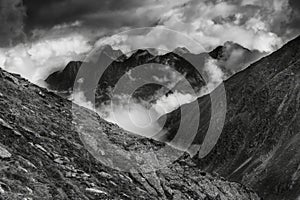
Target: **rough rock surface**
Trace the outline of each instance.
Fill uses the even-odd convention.
[[[240,184],[229,182],[219,177],[214,177],[199,170],[190,159],[183,157],[166,168],[154,172],[146,173],[134,168],[129,172],[123,172],[106,166],[104,162],[111,160],[104,158],[103,163],[96,159],[83,145],[83,140],[92,146],[93,140],[89,142],[84,134],[89,132],[84,129],[80,133],[73,126],[77,122],[72,120],[71,102],[32,84],[17,75],[10,74],[0,69],[0,156],[0,199],[16,200],[43,199],[153,199],[174,199],[221,200],[234,199],[238,200],[245,199],[260,199],[255,193]],[[121,148],[121,152],[132,151],[140,151],[144,149],[160,148],[163,144],[128,134],[116,126],[101,119],[93,112],[75,105],[75,112],[79,112],[81,117],[94,116],[98,121],[99,127],[90,126],[88,130],[94,133],[98,130],[98,136],[107,137]],[[117,153],[107,149],[102,155]]]
[[[251,187],[264,199],[275,200],[292,200],[299,199],[300,195],[300,103],[300,37],[297,37],[279,50],[268,56],[253,64],[245,70],[235,75],[225,82],[227,101],[227,109],[225,125],[217,144],[207,157],[200,159],[196,157],[200,169],[213,173],[217,173],[232,181],[236,181]],[[211,109],[211,100],[209,95],[198,99],[201,110],[201,119],[197,137],[194,142],[200,146],[202,143],[209,125]],[[172,138],[180,121],[181,116],[178,109],[168,115],[169,120],[165,127],[169,129],[169,138]],[[214,96],[218,97],[217,90],[213,92]],[[199,115],[192,110],[189,114]]]

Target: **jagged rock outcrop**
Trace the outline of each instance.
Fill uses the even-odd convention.
[[[30,83],[17,75],[10,74],[0,69],[0,199],[16,200],[43,199],[132,199],[192,199],[203,200],[213,199],[217,200],[242,199],[260,199],[255,193],[240,184],[229,182],[219,177],[214,177],[199,170],[190,159],[183,157],[166,168],[147,173],[134,168],[129,172],[123,172],[109,167],[97,159],[85,147],[94,149],[93,142],[97,141],[97,137],[107,137],[124,152],[133,151],[140,151],[151,148],[159,148],[163,144],[147,139],[132,135],[105,121],[89,110],[75,105],[51,92]],[[73,110],[86,120],[90,115],[95,119],[99,126],[93,126],[91,121],[87,128],[80,131],[74,127]],[[108,148],[105,152],[97,152],[101,155],[117,154],[113,149]],[[103,161],[122,162],[122,160],[113,161],[104,156]]]
[[[79,70],[79,69],[83,62],[79,61],[72,61],[67,64],[67,66],[61,71],[57,71],[49,75],[47,79],[45,81],[48,85],[49,89],[53,90],[62,91],[60,92],[68,91],[73,87],[74,83],[74,76],[75,78],[77,74]]]
[[[297,37],[279,50],[255,63],[243,71],[233,76],[224,83],[226,91],[227,101],[227,109],[225,125],[221,135],[216,145],[207,157],[203,158],[194,157],[200,169],[214,173],[217,173],[233,181],[237,181],[253,188],[259,195],[265,199],[276,200],[294,200],[300,197],[300,175],[299,171],[300,167],[300,97],[300,37]],[[202,145],[210,121],[215,116],[211,116],[211,100],[209,94],[198,99],[201,112],[201,118],[197,136],[194,141],[194,144]],[[180,109],[168,114],[168,119],[166,127],[169,131],[168,139],[171,140],[175,133],[181,118],[185,121],[185,116],[180,116]],[[212,93],[215,98],[218,98],[218,89]],[[189,115],[199,115],[192,110],[190,110]]]
[[[63,96],[65,96],[69,95],[72,91],[74,83],[75,80],[78,72],[81,66],[84,62],[82,61],[72,61],[67,64],[67,65],[63,70],[54,72],[48,76],[45,82],[48,84],[47,87],[52,90],[57,91]],[[106,60],[103,62],[105,62],[109,63],[114,61],[121,57],[123,54],[120,50],[116,50],[112,49],[112,47],[108,45],[106,45],[99,49],[101,55],[101,59]]]

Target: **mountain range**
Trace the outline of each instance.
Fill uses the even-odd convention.
[[[1,134],[0,141],[0,198],[9,200],[42,199],[49,200],[56,199],[60,200],[67,199],[77,200],[88,199],[190,199],[204,200],[235,199],[256,200],[261,199],[254,192],[238,183],[229,182],[220,177],[212,175],[198,169],[193,161],[183,156],[163,169],[148,171],[143,170],[144,162],[134,167],[127,156],[153,149],[160,149],[166,145],[150,139],[135,136],[102,119],[95,113],[85,108],[79,106],[45,89],[32,84],[18,75],[9,73],[0,69],[0,130]],[[131,167],[124,171],[117,168],[127,165]],[[86,124],[80,124],[80,120],[88,120]],[[166,161],[169,155],[167,154],[163,161]],[[137,161],[140,157],[134,157]],[[173,152],[178,150],[169,149]]]
[[[76,78],[80,80],[80,77],[76,77],[80,69],[83,71],[90,80],[85,80],[92,82],[98,81],[98,86],[96,94],[96,102],[103,102],[109,100],[109,96],[110,88],[114,86],[118,80],[137,66],[142,65],[158,64],[171,66],[175,70],[184,75],[196,92],[200,92],[198,91],[211,80],[205,67],[207,60],[211,59],[215,60],[217,66],[221,69],[224,74],[224,79],[229,77],[234,74],[243,69],[250,63],[255,61],[266,54],[256,51],[251,51],[233,42],[227,42],[222,46],[218,47],[214,50],[208,53],[193,54],[184,48],[178,48],[173,51],[163,55],[158,55],[150,49],[138,50],[131,53],[131,55],[125,55],[119,50],[115,50],[109,45],[103,47],[99,50],[98,61],[100,63],[94,64],[89,64],[88,61],[71,61],[63,70],[55,72],[49,75],[45,81],[48,85],[48,88],[65,97],[71,94],[75,83]],[[135,96],[144,99],[151,97],[158,90],[162,87],[155,87],[153,84],[143,90],[144,92]],[[100,80],[99,74],[95,73],[100,67],[105,68]],[[131,79],[128,84],[135,81]],[[146,90],[151,92],[145,94]],[[160,76],[156,72],[155,76]],[[162,79],[164,77],[158,77]]]
[[[161,123],[165,117],[167,122],[161,125],[166,131],[157,141],[132,134],[102,119],[95,113],[85,108],[76,105],[59,96],[68,97],[72,92],[72,88],[76,83],[78,72],[88,66],[99,67],[99,65],[90,65],[89,61],[72,61],[61,71],[55,72],[46,79],[49,88],[52,92],[34,85],[16,75],[0,70],[0,130],[4,136],[0,141],[1,174],[0,179],[0,194],[6,199],[40,198],[49,199],[215,199],[244,199],[297,200],[300,196],[300,137],[299,132],[300,111],[300,36],[270,55],[246,49],[236,43],[228,42],[208,53],[193,54],[184,48],[178,48],[164,55],[156,55],[147,50],[138,50],[127,56],[106,45],[99,54],[100,66],[108,66],[99,82],[96,94],[96,103],[100,104],[108,100],[110,88],[123,76],[135,67],[144,64],[165,64],[182,73],[196,92],[206,86],[210,78],[205,72],[206,61],[211,58],[226,76],[224,84],[219,86],[209,94],[201,96],[194,102],[187,104],[164,116],[157,122]],[[109,156],[115,155],[117,151],[109,145],[104,153],[93,145],[96,140],[101,147],[107,144],[101,138],[107,138],[120,148],[122,153],[137,152],[147,149],[158,149],[172,143],[182,122],[188,123],[199,115],[191,104],[199,105],[200,114],[199,127],[191,149],[166,168],[150,172],[145,172],[139,168],[129,172],[122,172],[107,166],[119,165],[121,160],[111,160]],[[218,117],[222,109],[211,110],[214,103],[223,100],[224,94],[220,92],[223,85],[226,92],[226,116],[221,135],[217,137],[215,131],[207,133],[212,122],[218,121]],[[73,111],[83,119],[91,117],[95,120],[88,127],[78,130]],[[161,87],[149,86],[136,94],[136,98],[148,99]],[[100,75],[92,72],[97,68],[89,68],[86,73],[91,80],[82,80],[94,82]],[[180,110],[187,110],[188,116],[182,115]],[[186,133],[191,132],[194,127],[186,127]],[[208,147],[213,147],[211,151],[206,151]],[[97,122],[101,127],[93,125]],[[179,151],[170,147],[174,152]]]
[[[175,63],[184,60],[190,63],[197,63],[194,67],[200,72],[204,80],[210,79],[204,73],[205,60],[212,57],[228,78],[224,83],[226,92],[227,110],[224,128],[216,145],[207,156],[201,155],[201,150],[193,158],[199,168],[210,173],[216,173],[232,181],[239,182],[254,189],[263,199],[281,200],[285,199],[292,200],[296,199],[300,196],[299,189],[300,184],[299,177],[300,172],[299,137],[299,78],[300,38],[298,37],[270,55],[256,61],[260,57],[265,54],[248,50],[237,44],[228,42],[208,53],[193,54],[184,48],[178,48],[172,52],[163,56],[153,55],[146,51],[139,51],[127,58],[137,64],[153,57],[161,61],[164,56],[169,62],[174,57],[178,58]],[[198,133],[192,143],[199,149],[207,143],[215,143],[212,141],[206,141],[205,137],[211,120],[216,118],[211,111],[212,101],[211,96],[218,100],[218,87],[209,95],[202,96],[197,100],[201,111]],[[159,139],[164,142],[171,142],[178,130],[181,120],[190,121],[193,115],[199,114],[191,109],[188,116],[181,116],[180,110],[189,108],[188,104],[166,115],[167,121],[164,125],[168,133]],[[142,57],[136,56],[143,53]],[[205,82],[200,87],[205,86]]]

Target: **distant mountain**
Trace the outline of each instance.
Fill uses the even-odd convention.
[[[209,53],[210,56],[215,59],[219,61],[218,65],[230,76],[244,69],[252,63],[256,61],[267,54],[267,53],[254,50],[250,51],[250,50],[236,43],[231,42],[227,42],[222,46],[220,46],[215,49]]]
[[[67,66],[61,71],[57,71],[49,75],[45,81],[48,85],[49,89],[57,91],[61,94],[65,94],[69,95],[70,94],[76,78],[78,72],[80,68],[83,63],[82,61],[72,61],[67,64]],[[110,63],[123,55],[123,53],[119,50],[113,50],[111,46],[107,45],[99,49],[101,59],[106,63]]]
[[[262,198],[269,200],[294,200],[300,197],[300,123],[300,36],[270,55],[256,62],[244,70],[234,75],[225,82],[227,101],[227,110],[225,124],[217,144],[209,154],[203,158],[201,151],[194,158],[200,169],[220,174],[230,180],[239,182],[255,189]],[[207,145],[215,141],[206,141],[205,138],[211,119],[215,119],[216,115],[211,116],[211,111],[212,100],[209,94],[198,99],[201,113],[198,133],[193,143],[194,145],[204,149],[203,140]],[[172,141],[181,122],[192,120],[198,113],[188,104],[165,116],[167,120],[164,128],[168,130],[168,134],[161,138],[165,141]],[[223,58],[223,47],[219,47],[211,53],[213,57]],[[218,87],[211,95],[216,102],[221,99]],[[180,109],[188,110],[188,116],[181,116]],[[191,128],[187,126],[186,133]]]
[[[166,66],[169,66],[188,80],[194,90],[198,91],[206,84],[200,73],[194,68],[192,64],[182,57],[172,52],[162,55],[153,55],[147,50],[138,50],[128,57],[120,55],[123,59],[119,60],[115,57],[114,61],[104,49],[99,55],[98,62],[94,63],[70,62],[64,70],[59,72],[55,72],[49,76],[46,80],[49,89],[55,90],[60,94],[64,94],[65,90],[71,92],[72,87],[75,83],[76,76],[80,68],[84,67],[82,70],[87,78],[86,82],[91,82],[98,81],[98,86],[96,93],[96,101],[101,103],[109,100],[110,91],[120,79],[122,77],[136,67],[142,65],[153,65],[158,64]],[[157,79],[162,79],[162,84],[171,82],[172,80],[167,79],[177,79],[177,77],[172,77],[172,71],[165,68],[165,72],[160,72],[156,71],[156,73],[152,74],[154,80]],[[147,99],[153,96],[157,90],[161,89],[161,86],[157,87],[153,85],[147,85],[147,91],[142,92],[140,89],[135,95],[138,98]],[[126,87],[130,87],[130,84],[134,85],[136,83],[133,79],[128,81]],[[106,68],[100,79],[99,68]],[[151,72],[146,70],[144,75],[149,77]],[[164,77],[167,73],[170,77]],[[176,84],[180,86],[180,81]],[[92,84],[86,83],[87,86]],[[135,81],[141,81],[139,79]]]
[[[229,77],[242,69],[244,69],[247,64],[261,56],[261,53],[248,50],[237,44],[228,42],[221,47],[219,47],[209,53],[194,54],[190,53],[188,49],[180,47],[171,52],[164,55],[158,55],[150,49],[148,50],[138,50],[128,57],[123,55],[121,51],[113,50],[110,46],[106,46],[100,50],[98,61],[102,63],[99,63],[90,65],[87,63],[83,63],[79,61],[75,62],[73,61],[68,64],[65,69],[53,73],[45,80],[48,85],[48,88],[55,91],[62,96],[66,96],[71,95],[76,76],[82,64],[85,68],[85,74],[91,80],[84,80],[92,82],[96,81],[100,78],[96,71],[99,71],[100,66],[107,69],[103,72],[101,80],[99,80],[99,88],[97,88],[96,96],[98,102],[106,102],[109,98],[109,93],[119,79],[131,70],[140,65],[146,65],[157,64],[168,65],[180,73],[183,74],[190,83],[195,91],[199,92],[201,88],[209,82],[211,78],[207,71],[206,65],[207,59],[215,59],[218,66],[224,72],[224,77]],[[137,98],[150,99],[156,91],[162,89],[162,87],[155,86],[153,83],[137,90],[134,96]],[[136,83],[132,78],[131,82],[133,86]],[[161,73],[162,77],[156,77],[162,79],[166,72],[165,73]],[[117,58],[122,58],[121,60]]]
[[[124,199],[165,200],[169,199],[224,200],[240,199],[247,200],[256,200],[260,199],[254,192],[238,183],[232,183],[199,170],[192,161],[183,157],[164,168],[156,171],[146,172],[144,168],[153,162],[146,163],[134,154],[142,155],[147,152],[151,152],[149,159],[154,159],[151,153],[166,147],[162,143],[132,135],[116,126],[103,120],[95,113],[87,109],[73,104],[69,101],[31,83],[17,75],[8,73],[0,69],[0,172],[0,199],[14,200],[23,199],[65,200],[98,199]],[[117,166],[128,167],[128,171],[118,170]],[[171,155],[166,154],[161,161],[167,161]],[[129,162],[132,159],[136,159],[136,163]],[[177,152],[171,148],[170,152]]]
[[[176,48],[174,51],[173,49],[173,53],[180,55],[185,55],[183,54],[192,53],[185,47],[180,47]]]
[[[61,93],[65,91],[65,92],[69,92],[69,90],[73,87],[74,83],[74,76],[75,78],[77,74],[79,70],[79,69],[83,62],[79,61],[72,61],[67,64],[67,66],[61,71],[57,71],[48,76],[49,77],[45,80],[48,85],[48,88],[52,90],[60,91]]]

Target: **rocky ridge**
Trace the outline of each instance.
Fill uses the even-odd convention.
[[[105,158],[103,163],[94,157],[84,144],[89,135],[84,134],[93,133],[100,137],[107,137],[124,152],[137,151],[152,148],[160,148],[163,144],[147,139],[132,135],[114,125],[103,120],[90,110],[77,106],[47,90],[34,85],[17,75],[8,73],[0,69],[0,130],[1,134],[0,141],[0,199],[16,200],[45,199],[149,199],[195,199],[200,200],[253,199],[261,199],[253,192],[240,184],[226,181],[220,177],[216,177],[199,170],[194,163],[186,156],[181,157],[180,159],[164,169],[147,173],[139,169],[132,168],[131,172],[124,172],[108,167],[106,162],[111,160]],[[89,126],[88,130],[78,131],[74,126],[77,122],[72,118],[74,110],[85,118],[92,116],[96,119],[99,126]],[[108,155],[116,153],[108,150],[100,155]]]
[[[253,64],[243,71],[234,75],[224,83],[226,91],[227,105],[227,110],[225,124],[220,137],[216,145],[211,152],[207,156],[203,158],[200,153],[193,158],[197,162],[200,169],[213,173],[217,173],[232,181],[236,181],[253,188],[259,195],[265,199],[276,200],[292,200],[299,199],[300,195],[300,175],[299,171],[300,161],[300,136],[299,132],[300,110],[300,37],[297,37],[277,51]],[[211,116],[211,105],[212,100],[208,94],[198,99],[198,103],[201,111],[201,119],[199,125],[198,133],[193,143],[201,148],[208,129],[209,123],[211,119],[216,120],[215,116]],[[180,116],[180,109],[168,114],[168,120],[165,128],[169,130],[168,140],[172,139],[176,133],[181,118],[189,120],[190,116]],[[218,87],[211,95],[217,100],[220,98]],[[190,109],[189,115],[200,115]]]

